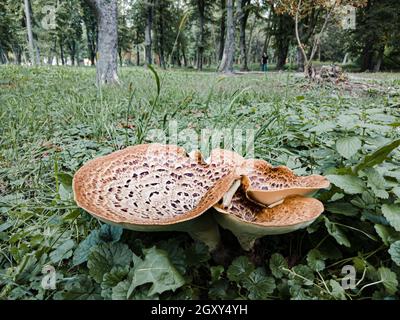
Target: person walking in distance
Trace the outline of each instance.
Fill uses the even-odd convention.
[[[266,72],[267,71],[268,55],[264,52],[261,59],[261,68],[263,72]]]

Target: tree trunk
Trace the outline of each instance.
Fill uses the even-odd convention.
[[[159,40],[159,65],[164,69],[166,69],[165,54],[164,49],[165,46],[164,23],[163,13],[161,11],[161,15],[160,13],[158,21],[159,25],[159,33],[160,31]]]
[[[251,2],[248,0],[239,0],[237,9],[239,18],[240,30],[240,56],[241,66],[240,70],[243,71],[248,71],[247,49],[246,34],[246,28],[249,15],[249,10],[246,6]]]
[[[30,58],[32,65],[38,64],[37,63],[35,53],[33,35],[32,31],[31,16],[29,1],[30,0],[24,0],[24,4],[26,23],[28,37],[28,41]]]
[[[298,47],[297,46],[296,57],[297,71],[300,72],[304,72],[305,70],[305,63],[303,54],[300,48]]]
[[[152,63],[152,35],[153,15],[153,4],[151,0],[149,0],[147,4],[147,15],[146,19],[145,38],[145,63],[149,65],[153,64]]]
[[[61,64],[63,65],[65,64],[64,53],[63,40],[61,37],[60,42],[60,52]]]
[[[197,4],[199,16],[199,30],[197,48],[197,69],[202,71],[203,67],[203,62],[204,46],[205,48],[204,41],[204,35],[205,15],[205,0],[197,0]]]
[[[381,69],[382,64],[384,57],[385,46],[382,46],[379,50],[376,62],[375,63],[373,71],[375,72],[379,72]]]
[[[233,0],[227,0],[226,5],[227,13],[226,36],[226,40],[224,46],[224,51],[222,59],[219,67],[219,71],[223,73],[233,73],[234,58],[235,52],[235,30],[234,11],[234,7]]]
[[[224,50],[225,41],[226,27],[226,0],[221,0],[221,11],[222,13],[220,23],[220,32],[219,51],[219,58],[218,56],[219,61],[221,61],[223,56]]]
[[[139,66],[140,66],[140,49],[139,45],[136,45],[136,65]]]
[[[367,38],[365,43],[364,46],[362,53],[361,71],[363,72],[368,70],[371,71],[373,70],[373,52],[374,54],[373,47],[373,40],[372,42],[370,38]]]
[[[96,68],[96,81],[98,85],[118,83],[117,66],[117,46],[118,42],[117,21],[117,0],[85,0],[94,9],[97,20],[98,28],[98,50],[97,54],[98,58]]]
[[[188,65],[187,59],[184,46],[182,46],[181,51],[182,51],[183,63],[184,67],[186,68]]]

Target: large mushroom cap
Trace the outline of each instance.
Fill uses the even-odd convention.
[[[237,191],[232,199],[231,205],[225,208],[219,203],[213,207],[219,212],[214,216],[218,222],[222,227],[231,231],[236,235],[242,247],[246,250],[251,249],[256,239],[268,235],[277,235],[292,232],[306,227],[316,220],[324,210],[323,204],[319,201],[315,199],[298,196],[291,196],[287,198],[280,204],[272,208],[267,208],[257,204],[247,198],[244,190],[242,189]]]
[[[323,204],[319,200],[312,198],[308,198],[300,196],[292,196],[285,198],[283,202],[280,204],[271,208],[267,208],[259,205],[247,199],[243,191],[239,190],[234,196],[230,205],[228,208],[224,208],[219,204],[215,205],[215,207],[219,212],[231,215],[244,222],[263,227],[268,227],[272,234],[278,234],[284,230],[288,230],[292,231],[306,224],[312,223],[324,210]]]
[[[163,226],[194,219],[218,202],[237,177],[235,167],[237,155],[230,152],[218,150],[213,151],[208,164],[201,161],[201,157],[189,157],[183,148],[169,145],[150,144],[131,147],[90,161],[77,171],[74,177],[73,184],[75,199],[78,205],[93,215],[104,221],[128,227],[141,226]]]
[[[309,195],[321,189],[328,188],[330,185],[329,181],[324,177],[319,175],[313,175],[304,177],[295,175],[292,170],[284,166],[274,167],[264,160],[246,160],[242,165],[244,169],[247,180],[244,184],[247,195],[250,199],[262,204],[269,206],[291,196],[298,195],[304,196]]]

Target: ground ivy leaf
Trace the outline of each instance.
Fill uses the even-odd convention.
[[[400,233],[395,231],[391,226],[386,226],[378,224],[374,224],[376,225],[374,226],[377,233],[381,238],[384,244],[388,246],[392,243],[398,240],[400,240]]]
[[[398,281],[395,273],[390,270],[390,269],[383,267],[382,267],[378,269],[378,273],[381,281],[383,281],[383,284],[386,290],[389,294],[394,295],[397,291]]]
[[[121,237],[123,232],[123,228],[106,224],[103,224],[100,229],[99,234],[100,239],[106,242],[117,242],[119,241]]]
[[[290,278],[296,282],[307,286],[311,286],[313,284],[314,280],[314,274],[313,272],[308,266],[304,265],[298,265],[292,268],[293,273],[290,274]]]
[[[400,266],[400,241],[395,241],[397,242],[392,243],[390,247],[389,251],[388,251],[391,256],[392,260],[399,266]]]
[[[255,269],[254,265],[250,262],[248,258],[244,256],[243,256],[236,258],[229,267],[227,271],[227,275],[229,280],[236,282],[239,282],[245,278]]]
[[[349,247],[351,246],[350,242],[347,237],[345,233],[335,224],[331,222],[330,222],[328,218],[324,217],[325,225],[328,232],[331,236],[335,238],[335,240],[341,245],[345,245],[343,246]]]
[[[321,271],[325,269],[325,258],[318,249],[311,249],[307,255],[307,261],[308,265],[312,270],[317,271]]]
[[[208,247],[202,242],[196,241],[196,242],[187,249],[186,249],[185,253],[186,257],[186,262],[188,266],[193,266],[206,262],[210,259],[210,255]]]
[[[224,271],[224,267],[220,265],[216,266],[212,266],[210,267],[211,279],[212,282],[218,281],[221,277],[221,276]]]
[[[365,189],[365,185],[363,181],[359,178],[354,176],[348,175],[328,175],[327,178],[330,182],[344,191],[345,193],[353,195],[356,194],[361,194]]]
[[[83,263],[87,261],[90,251],[98,244],[103,242],[104,241],[100,240],[99,234],[99,230],[94,230],[87,236],[88,237],[81,242],[80,242],[74,253],[73,258],[73,266],[76,266]]]
[[[103,282],[101,284],[101,288],[104,289],[112,288],[122,281],[124,280],[124,278],[128,275],[129,271],[129,266],[116,266],[118,267],[113,267],[110,272],[104,274],[103,278]]]
[[[64,290],[65,290],[62,294],[63,299],[68,300],[97,300],[101,299],[100,288],[94,283],[92,281],[88,276],[84,275],[80,275],[72,281],[68,281],[65,286]]]
[[[88,263],[89,273],[98,283],[102,282],[104,274],[110,272],[113,267],[121,266],[123,267],[128,265],[131,263],[133,254],[126,244],[118,243],[106,243],[98,246],[93,249],[89,255]]]
[[[128,295],[129,297],[138,286],[148,283],[153,283],[148,293],[149,296],[171,290],[174,291],[185,284],[185,281],[181,275],[170,261],[166,252],[166,251],[152,247],[151,249],[145,250],[145,258],[142,260],[136,257],[134,261],[134,265],[132,282],[129,288]]]
[[[340,155],[347,159],[349,159],[358,152],[361,147],[361,141],[359,138],[355,137],[347,137],[337,140],[336,144],[336,148]]]
[[[396,231],[400,232],[400,207],[399,205],[391,204],[384,204],[382,207],[382,212],[384,216],[390,224]]]
[[[90,232],[86,239],[79,243],[77,248],[74,253],[73,260],[73,267],[83,263],[87,261],[90,251],[97,245],[106,242],[116,242],[120,240],[123,230],[122,228],[105,224],[103,224],[99,230],[94,230]]]
[[[75,244],[73,240],[69,239],[59,246],[53,251],[50,253],[49,257],[52,263],[56,264],[57,263],[64,259],[70,258],[72,255],[72,250]]]
[[[272,273],[274,277],[279,279],[282,278],[285,272],[285,271],[281,270],[284,268],[288,269],[288,264],[286,260],[281,254],[277,253],[276,253],[272,255],[269,262],[269,266]]]
[[[342,300],[346,300],[346,296],[345,291],[341,285],[336,281],[332,279],[328,281],[331,288],[331,294],[335,299]]]
[[[249,291],[248,297],[252,300],[256,300],[265,299],[274,291],[276,287],[274,278],[266,276],[265,272],[263,268],[258,268],[251,272],[248,277],[244,278],[242,282],[244,287]]]

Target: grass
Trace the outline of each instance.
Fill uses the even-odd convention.
[[[71,260],[78,245],[94,230],[102,225],[77,207],[71,197],[70,178],[81,165],[91,158],[142,142],[148,142],[149,129],[158,129],[168,132],[168,125],[175,120],[179,131],[190,128],[198,132],[205,129],[230,129],[255,130],[254,155],[277,165],[288,165],[299,174],[334,173],[359,162],[364,155],[400,137],[398,108],[391,107],[400,103],[400,78],[399,74],[381,75],[354,75],[367,81],[378,82],[391,93],[365,91],[356,93],[343,92],[330,86],[310,85],[293,73],[278,73],[254,74],[226,77],[214,73],[172,70],[158,72],[162,88],[158,98],[154,75],[148,70],[141,68],[123,68],[120,73],[121,85],[98,90],[95,86],[95,70],[91,68],[54,67],[27,68],[2,66],[0,73],[0,297],[14,299],[44,299],[77,297],[63,294],[63,290],[70,292],[82,275],[89,274],[86,266],[72,266]],[[341,253],[335,257],[327,255],[321,260],[334,267],[319,270],[323,277],[338,277],[342,260],[358,256],[363,262],[377,268],[383,265],[391,272],[399,274],[387,251],[391,241],[365,239],[364,233],[380,239],[374,230],[376,224],[390,228],[389,232],[396,232],[382,216],[379,208],[382,203],[397,203],[394,182],[399,172],[399,155],[396,151],[391,161],[378,171],[381,175],[388,170],[392,176],[379,188],[389,194],[387,200],[376,196],[364,176],[366,192],[375,198],[369,203],[366,195],[350,195],[339,188],[319,196],[328,207],[348,199],[354,202],[349,210],[356,214],[343,213],[336,207],[326,214],[335,226],[351,241],[351,248],[341,245],[334,231],[328,233],[318,222],[315,233],[311,230],[297,232],[286,237],[272,237],[267,241],[261,240],[255,251],[249,254],[240,251],[234,239],[231,254],[222,259],[208,257],[193,271],[185,270],[186,286],[177,293],[160,298],[209,297],[214,299],[241,296],[253,298],[234,286],[229,297],[217,292],[218,281],[209,277],[209,268],[221,263],[226,269],[238,256],[245,255],[257,266],[263,266],[274,252],[289,260],[289,269],[300,264],[312,269],[307,260],[309,250],[315,248],[327,251],[323,246],[333,246]],[[140,234],[126,231],[120,241],[129,244],[133,251],[141,253],[142,248],[154,245],[165,248],[169,236],[156,234]],[[300,268],[289,273],[287,277],[293,281],[289,292],[276,290],[269,296],[277,298],[302,297],[338,298],[331,293],[320,294],[297,283],[292,275],[301,272]],[[362,146],[351,159],[342,158],[336,148],[336,141],[349,136],[361,137]],[[42,266],[51,263],[60,273],[56,291],[43,290],[40,286]],[[363,296],[393,296],[385,281],[362,291]],[[178,249],[196,248],[188,237],[177,233],[172,236]],[[83,291],[100,292],[99,285],[88,276],[92,287],[80,285]],[[324,279],[315,278],[315,289],[325,285]],[[192,144],[184,139],[177,142],[187,148]],[[356,298],[356,293],[345,297]],[[381,253],[370,256],[371,251]]]

